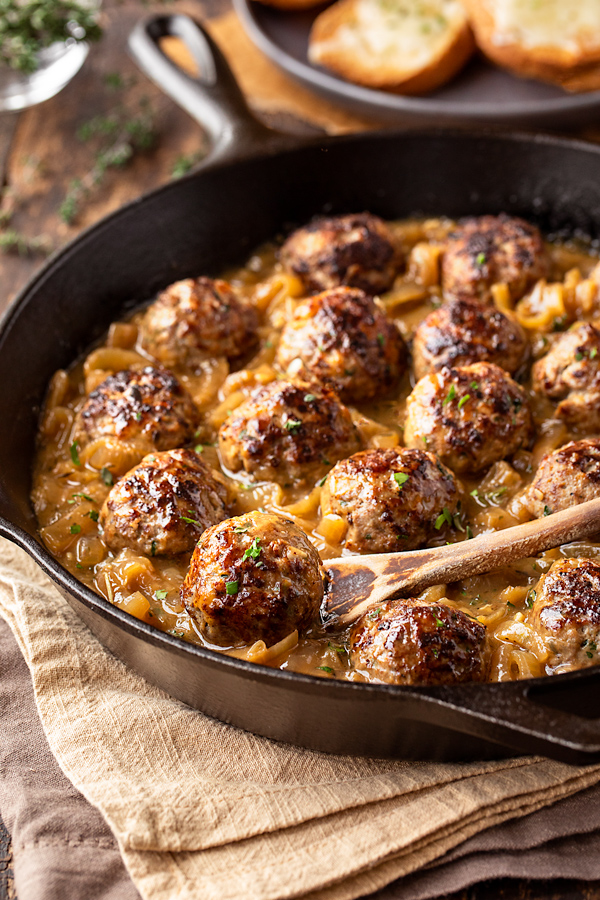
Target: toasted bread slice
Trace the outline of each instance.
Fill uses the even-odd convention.
[[[435,89],[453,77],[464,65],[474,51],[474,40],[465,11],[459,0],[339,0],[316,18],[311,31],[309,43],[309,60],[333,71],[348,80],[365,86],[406,94],[421,94]]]
[[[478,45],[490,59],[522,76],[556,83],[571,91],[600,90],[600,0],[493,0],[463,0],[470,16]]]

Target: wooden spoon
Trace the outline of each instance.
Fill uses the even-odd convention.
[[[595,499],[540,519],[468,540],[437,548],[339,558],[324,561],[329,582],[324,605],[327,623],[344,626],[356,620],[373,605],[392,598],[418,592],[433,584],[446,584],[489,571],[508,563],[569,542],[590,537],[600,532],[600,499]]]

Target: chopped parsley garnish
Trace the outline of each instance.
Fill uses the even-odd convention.
[[[544,506],[543,515],[546,516],[551,515],[552,513],[551,509],[546,505]]]
[[[72,461],[76,466],[81,466],[81,462],[79,456],[79,449],[77,440],[74,440],[70,447],[70,453]]]
[[[466,524],[466,531],[467,539],[473,539],[474,536],[470,525]]]
[[[580,361],[583,360],[583,353],[578,351],[575,355],[575,359],[576,361]]]
[[[372,620],[377,618],[377,616],[381,613],[382,609],[381,608],[377,608],[377,609],[372,611],[368,613],[368,618]]]
[[[452,384],[445,399],[444,398],[443,404],[444,406],[451,402],[456,396],[456,388],[454,384]]]
[[[377,336],[377,340],[380,346],[383,347],[384,345],[385,339],[383,334],[378,332]]]
[[[307,403],[311,403],[312,402],[316,399],[315,395],[311,393],[307,393],[304,397],[304,401]]]
[[[483,266],[486,262],[486,257],[485,253],[481,252],[477,255],[476,260],[476,262],[478,266]]]
[[[536,590],[532,588],[527,592],[525,603],[527,607],[532,608],[537,595]]]
[[[396,472],[393,477],[397,484],[400,489],[408,481],[410,476],[406,473]]]
[[[470,394],[465,394],[460,400],[458,404],[458,408],[461,409],[468,402],[470,398]]]
[[[437,616],[435,612],[433,613],[434,617],[434,620],[437,627],[444,627],[444,622]]]
[[[156,541],[152,541],[151,546],[151,555],[153,558],[156,554],[156,550],[157,546]]]
[[[516,605],[510,601],[509,602],[508,600],[506,605],[513,608],[516,608]]]
[[[316,668],[320,670],[324,671],[329,674],[332,675],[334,674],[334,670],[332,667],[328,666],[317,666]]]
[[[597,348],[592,348],[590,351],[589,356],[590,360],[593,360],[597,355]]]
[[[96,510],[92,510],[85,514],[93,521],[98,523],[99,517],[99,512]]]
[[[237,525],[234,529],[234,533],[240,534],[243,533],[247,532],[249,530],[249,526],[245,526]]]
[[[155,591],[154,595],[157,600],[163,600],[167,597],[168,591],[163,589]]]
[[[296,432],[300,429],[302,424],[301,421],[294,419],[289,419],[285,422],[284,426],[286,430],[292,433]]]
[[[189,515],[188,517],[184,516],[180,516],[181,520],[189,524],[193,524],[200,528],[203,528],[202,524],[196,519],[191,516],[194,510],[188,510]]]
[[[501,498],[507,491],[507,487],[502,486],[493,491],[488,493],[487,496],[488,500],[493,504],[499,503]]]
[[[327,475],[325,475],[317,482],[317,486],[322,487],[326,481]]]
[[[250,547],[246,549],[244,553],[242,558],[242,562],[243,562],[250,558],[257,560],[260,556],[262,550],[260,546],[260,538],[254,538]]]
[[[479,385],[477,382],[473,381],[472,383],[471,381],[471,388],[474,390],[479,390]]]
[[[110,486],[114,485],[114,479],[112,474],[106,466],[101,469],[101,478],[105,485]]]
[[[473,498],[478,499],[479,493],[478,489],[474,488],[470,493],[470,494]]]
[[[140,411],[136,411],[134,414],[134,419],[138,422],[140,422],[142,419],[142,414]]]
[[[78,534],[80,533],[82,529],[80,524],[75,523],[70,526],[70,533],[73,534]]]
[[[81,498],[90,502],[95,503],[94,499],[90,496],[82,492],[78,492],[73,494],[72,493],[72,498],[67,502],[70,504],[74,504],[77,498]]]
[[[446,522],[450,527],[453,523],[453,517],[449,510],[445,506],[442,512],[437,518],[435,522],[435,529],[439,531]]]
[[[234,595],[238,593],[239,585],[239,580],[234,580],[236,581],[231,581],[226,583],[225,588],[226,586],[226,595]]]
[[[346,648],[342,646],[337,646],[333,644],[330,642],[328,642],[328,647],[338,654],[342,654],[347,652]]]
[[[204,449],[204,446],[201,444],[196,444],[194,448],[195,452],[199,454],[203,453]]]

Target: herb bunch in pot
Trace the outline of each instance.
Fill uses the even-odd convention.
[[[78,71],[87,55],[89,41],[97,40],[102,34],[97,20],[99,0],[0,0],[0,110],[15,110],[38,103],[56,94]]]

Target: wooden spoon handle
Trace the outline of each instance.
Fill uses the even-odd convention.
[[[471,541],[465,541],[441,548],[437,554],[418,569],[408,574],[402,586],[404,590],[410,590],[417,585],[425,587],[435,584],[448,583],[479,574],[512,562],[577,539],[582,539],[600,532],[600,498],[549,516],[479,537]],[[390,583],[389,595],[395,590]]]
[[[446,584],[489,571],[511,562],[577,539],[583,539],[600,532],[600,499],[595,499],[549,516],[486,535],[436,549],[419,551],[413,554],[391,553],[358,558],[361,564],[367,564],[376,577],[371,580],[369,596],[356,596],[353,602],[345,602],[338,608],[333,596],[332,605],[339,616],[339,624],[347,624],[355,620],[373,604],[387,599],[396,594],[406,594],[416,589],[420,590],[435,584]]]

